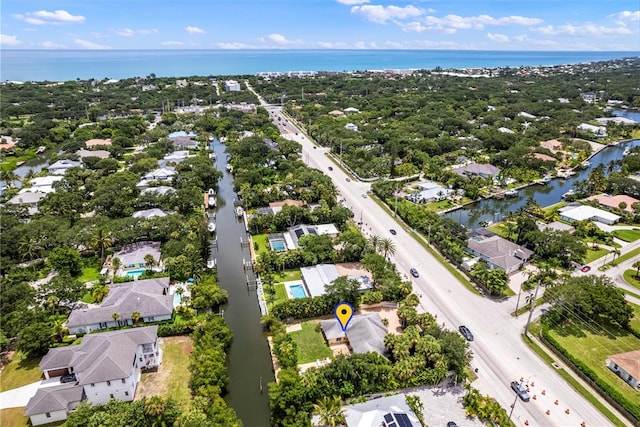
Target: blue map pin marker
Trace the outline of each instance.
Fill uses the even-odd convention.
[[[346,302],[341,302],[337,304],[334,310],[334,314],[339,323],[341,327],[343,332],[346,331],[348,325],[352,318],[354,314],[354,308],[350,303]]]

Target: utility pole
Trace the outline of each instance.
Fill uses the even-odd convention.
[[[394,217],[397,217],[397,213],[398,191],[397,184],[395,190],[394,196],[395,194],[395,204],[394,213]]]
[[[534,294],[533,301],[531,301],[531,306],[528,317],[527,322],[525,326],[525,336],[528,336],[528,329],[536,303],[537,297],[538,292],[541,284],[542,278],[540,278],[536,286],[535,292]]]

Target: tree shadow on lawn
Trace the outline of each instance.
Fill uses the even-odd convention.
[[[595,320],[589,320],[585,326],[585,322],[577,323],[573,321],[568,321],[560,325],[556,325],[554,329],[558,335],[565,337],[571,336],[579,338],[587,338],[587,333],[594,335],[605,337],[612,339],[621,338],[627,336],[632,333],[610,322],[608,318],[604,316],[600,316]]]

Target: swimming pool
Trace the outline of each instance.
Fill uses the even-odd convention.
[[[272,250],[277,251],[285,251],[286,249],[285,243],[284,240],[278,239],[273,239],[275,240],[270,240],[270,243]]]
[[[302,284],[297,284],[295,285],[290,285],[289,287],[293,298],[306,298],[307,296],[306,292]]]
[[[130,270],[126,272],[126,275],[132,277],[137,277],[143,274],[146,270],[147,269],[137,269],[135,270]]]

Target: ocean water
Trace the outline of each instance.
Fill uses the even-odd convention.
[[[640,52],[602,52],[484,51],[439,50],[31,50],[3,49],[0,53],[0,81],[60,81],[95,78],[99,79],[110,78],[116,79],[147,76],[153,73],[159,77],[171,77],[241,75],[270,71],[346,71],[392,69],[432,69],[437,67],[450,68],[505,67],[570,64],[590,62],[635,56],[639,56]]]

